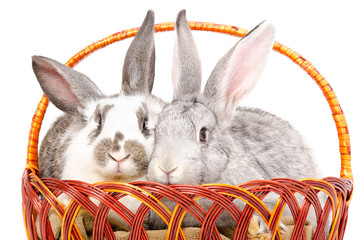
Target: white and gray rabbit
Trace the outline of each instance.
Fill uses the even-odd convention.
[[[147,165],[153,149],[154,141],[154,127],[159,113],[164,105],[163,101],[151,94],[154,79],[155,63],[154,36],[154,12],[149,11],[140,29],[131,44],[125,57],[122,79],[122,89],[120,93],[110,96],[104,95],[98,87],[86,76],[54,60],[38,56],[33,56],[33,66],[34,72],[47,98],[58,108],[64,112],[53,124],[47,133],[42,142],[39,154],[39,169],[41,178],[49,178],[79,180],[91,183],[106,181],[133,182],[146,179]],[[141,203],[133,198],[125,198],[121,200],[131,211],[135,212]],[[64,198],[63,200],[66,205],[69,199]]]
[[[155,130],[155,147],[148,167],[147,180],[168,184],[191,184],[198,185],[208,183],[223,183],[237,185],[252,180],[277,178],[275,177],[298,179],[310,177],[318,177],[317,168],[309,149],[298,132],[288,122],[260,109],[246,108],[237,106],[239,102],[246,94],[252,90],[259,78],[266,63],[274,42],[274,28],[269,22],[263,22],[245,36],[221,58],[212,72],[205,86],[203,93],[199,93],[201,84],[201,70],[198,52],[185,16],[185,11],[181,11],[177,18],[176,25],[177,37],[174,55],[173,78],[174,93],[172,102],[166,105],[159,115]],[[166,227],[162,220],[151,215],[153,228]],[[199,224],[191,218],[185,218],[183,224],[187,226],[194,226]],[[224,219],[216,224],[226,226],[236,224]],[[261,231],[269,231],[264,227]],[[211,206],[206,203],[205,208]]]

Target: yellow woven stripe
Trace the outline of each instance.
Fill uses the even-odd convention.
[[[335,216],[337,211],[335,202],[332,200],[334,199],[333,196],[337,196],[337,194],[334,187],[328,182],[324,181],[320,179],[311,178],[308,178],[300,180],[301,182],[310,180],[312,181],[316,181],[321,182],[329,186],[333,191],[333,195],[330,194],[328,191],[322,188],[317,187],[313,186],[311,186],[312,188],[323,192],[328,195],[328,196],[331,200],[332,206],[332,215]]]
[[[126,194],[138,199],[138,200],[142,202],[152,209],[155,213],[157,213],[159,217],[161,217],[163,221],[168,225],[166,226],[170,226],[172,219],[173,221],[174,216],[168,208],[158,199],[150,193],[147,191],[134,185],[133,185],[126,183],[105,182],[104,182],[99,182],[95,184],[109,183],[114,184],[127,186],[139,191],[151,198],[164,208],[171,216],[171,221],[169,222],[153,207],[142,199],[135,195],[126,191],[121,190],[117,189],[103,189],[104,191],[109,192],[117,192]],[[181,231],[181,234],[185,240],[185,236],[180,226],[179,226],[177,234],[178,237],[178,232]],[[181,223],[183,221],[180,221],[180,225]],[[169,233],[167,233],[167,235],[168,237]]]
[[[178,239],[178,236],[180,232],[184,240],[185,238],[185,236],[182,230],[181,225],[184,217],[187,212],[188,211],[184,210],[180,218],[180,220],[177,227],[176,234],[176,240]],[[171,216],[171,218],[168,226],[170,226],[175,220],[175,215],[177,211],[180,206],[177,203]],[[166,237],[166,239],[170,239],[171,229],[172,228],[168,227]],[[197,197],[195,201],[200,198],[201,197]]]
[[[59,206],[64,209],[64,207],[60,201],[58,199],[48,188],[41,180],[37,175],[32,176],[36,179],[36,182],[40,184],[46,190],[47,194],[49,194],[50,195],[52,199],[54,199]],[[62,218],[63,217],[60,212],[57,211],[57,209],[52,203],[45,193],[41,189],[36,186],[34,182],[31,182],[31,185],[37,189],[45,198],[54,209],[60,218]]]
[[[93,184],[95,185],[99,184],[106,183],[114,184],[127,186],[132,188],[141,192],[147,196],[151,198],[160,205],[171,215],[171,211],[158,199],[150,193],[147,191],[143,189],[133,185],[125,183],[115,182],[100,182]],[[138,199],[140,201],[144,203],[159,215],[165,222],[168,226],[169,223],[156,209],[146,202],[142,200],[142,199],[135,195],[126,191],[117,189],[103,189],[103,191],[108,192],[117,192],[126,194]]]
[[[337,223],[338,217],[341,214],[340,211],[342,201],[342,197],[340,193],[339,195],[338,198],[338,207],[337,212],[335,217],[334,219],[333,217],[332,224],[330,232],[334,232],[337,225],[338,227],[339,223],[338,221]],[[333,236],[331,233],[328,238],[328,240],[331,240]],[[335,235],[338,235],[338,228],[337,230]]]
[[[280,203],[282,199],[282,197],[280,197],[277,202],[275,206],[274,207],[273,211],[271,215],[270,220],[268,223],[268,226],[270,230],[271,223],[276,216],[276,212],[277,208],[281,203]],[[276,234],[278,234],[280,239],[281,239],[281,236],[280,231],[278,226],[277,226],[274,232],[273,233],[272,239],[275,239]],[[282,215],[282,214],[279,214],[277,221],[278,224],[279,225]],[[281,213],[283,213],[284,209],[286,205],[286,203],[284,203],[282,208]]]
[[[71,219],[71,220],[68,231],[68,240],[72,238],[75,238],[71,235],[72,227],[74,226],[78,235],[79,236],[81,240],[83,240],[83,238],[82,234],[81,234],[79,229],[76,224],[74,224],[76,217],[77,216],[79,211],[81,207],[81,205],[79,205],[76,209]],[[72,200],[69,205],[68,205],[66,210],[62,219],[61,234],[62,236],[66,236],[64,235],[65,227],[64,225],[65,221],[65,217],[70,213],[68,213],[71,206],[74,202],[74,200]]]
[[[225,184],[221,184],[218,183],[214,184],[205,184],[200,186],[216,186],[227,187],[232,188],[245,193],[251,197],[259,203],[262,207],[266,209],[269,214],[271,214],[270,210],[268,208],[265,204],[264,202],[263,202],[253,194],[250,192],[242,188],[233,185]],[[227,196],[231,196],[238,199],[242,201],[246,204],[253,208],[264,220],[267,224],[268,220],[263,215],[255,206],[251,204],[247,201],[239,196],[229,193],[220,192],[220,194],[226,195]]]

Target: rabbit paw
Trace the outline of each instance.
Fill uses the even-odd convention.
[[[282,234],[287,232],[287,226],[280,221],[279,224],[279,228],[281,234],[282,232]]]
[[[268,227],[266,223],[258,216],[253,216],[253,218],[251,220],[248,230],[248,239],[251,240],[270,240],[272,236],[272,233],[270,232]],[[279,228],[281,232],[281,233],[285,233],[287,231],[287,227],[281,222],[279,222]]]
[[[267,225],[261,218],[257,216],[253,216],[250,223],[248,230],[248,239],[251,240],[270,240],[272,236],[272,235],[269,230]]]

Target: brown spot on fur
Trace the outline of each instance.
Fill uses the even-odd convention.
[[[146,114],[144,109],[143,107],[139,107],[139,108],[136,113],[136,117],[137,115],[139,129],[142,131],[143,127],[143,123],[145,118],[145,114]]]
[[[131,157],[136,164],[138,169],[140,173],[145,173],[147,169],[148,163],[148,162],[145,150],[143,145],[137,141],[133,140],[129,140],[127,141],[126,141],[124,146],[126,154],[131,154]]]
[[[113,144],[112,150],[110,151],[115,152],[116,152],[120,151],[121,147],[118,143],[117,144]]]
[[[89,144],[93,143],[93,142],[101,132],[102,129],[106,118],[106,116],[109,111],[115,105],[111,105],[111,104],[103,106],[103,108],[98,104],[96,107],[95,111],[92,118],[97,124],[100,123],[102,123],[99,125],[93,130],[88,134],[88,138],[90,139]]]
[[[112,141],[110,138],[106,138],[106,139],[101,140],[97,145],[94,151],[94,158],[95,158],[97,163],[101,166],[105,166],[108,158],[108,154],[112,148]]]
[[[147,105],[144,103],[142,103],[142,106],[137,110],[136,115],[138,120],[138,124],[139,128],[143,135],[147,138],[151,135],[149,129],[147,128],[148,118],[148,112]]]
[[[120,132],[116,132],[115,136],[115,140],[122,141],[124,139],[124,135]]]
[[[120,132],[116,132],[113,142],[113,144],[112,151],[115,152],[119,151],[121,148],[120,144],[118,143],[124,139],[124,135]]]
[[[120,132],[116,132],[113,140],[110,138],[106,138],[100,141],[97,145],[94,152],[94,157],[99,165],[104,166],[106,165],[106,162],[109,158],[108,154],[111,152],[115,152],[120,151],[121,147],[120,143],[118,143],[124,139],[124,135]]]

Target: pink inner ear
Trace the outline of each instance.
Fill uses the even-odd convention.
[[[239,50],[232,55],[226,67],[222,78],[225,85],[223,87],[226,91],[226,100],[228,104],[236,105],[242,98],[244,96],[253,89],[257,81],[253,78],[257,77],[259,70],[258,68],[248,57],[250,54],[252,46],[248,49],[242,48],[236,50]]]
[[[269,54],[272,48],[274,41],[274,28],[270,26],[260,26],[261,29],[257,29],[244,39],[239,42],[235,47],[225,68],[221,80],[221,88],[224,92],[226,101],[225,105],[235,107],[242,98],[254,88],[264,68]]]
[[[65,99],[64,100],[68,102],[70,103],[68,104],[72,104],[76,107],[80,106],[83,107],[83,106],[78,98],[74,95],[72,90],[70,84],[64,80],[62,81],[61,81],[60,85],[63,85],[59,88],[61,88],[62,95],[63,95]]]
[[[44,77],[48,79],[48,81],[43,81],[43,83],[47,87],[43,90],[48,89],[45,93],[52,102],[59,108],[64,111],[64,107],[69,109],[71,108],[75,109],[79,106],[82,106],[79,99],[75,96],[72,90],[70,85],[58,71],[52,67],[47,68],[43,71]],[[56,96],[57,97],[53,97],[53,95]]]

